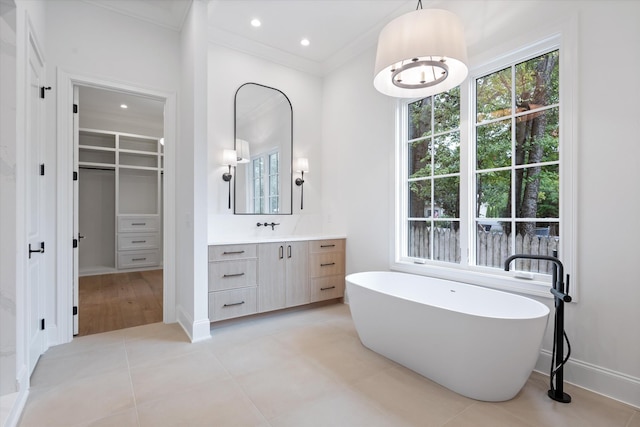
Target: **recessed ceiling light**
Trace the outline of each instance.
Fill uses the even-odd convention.
[[[261,26],[261,21],[259,19],[255,18],[251,20],[251,25],[256,28]]]
[[[300,44],[303,46],[308,46],[310,45],[310,41],[308,39],[304,38],[300,41]]]
[[[121,104],[120,106],[122,109],[126,109],[129,107],[125,104]]]

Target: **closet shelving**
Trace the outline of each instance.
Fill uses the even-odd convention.
[[[79,129],[78,164],[80,172],[79,212],[80,216],[80,234],[86,236],[80,243],[79,275],[108,273],[117,271],[156,268],[161,265],[162,231],[161,204],[163,161],[163,148],[159,138],[141,135],[92,129]]]

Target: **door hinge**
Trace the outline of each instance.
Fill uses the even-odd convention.
[[[72,312],[74,316],[78,314],[78,308],[77,306],[73,306],[73,310]]]
[[[77,104],[73,104],[73,113],[77,114],[78,112],[78,106]]]
[[[72,247],[75,248],[79,247],[78,246],[78,240],[74,238],[72,243]]]
[[[40,164],[40,175],[43,176],[45,175],[45,166],[44,164]]]
[[[41,319],[41,323],[40,328],[41,330],[45,330],[45,319]]]
[[[78,173],[79,172],[75,171],[73,173],[73,181],[77,181],[78,179]]]
[[[41,86],[40,91],[40,96],[43,100],[45,97],[45,92],[46,90],[50,90],[53,88],[49,86],[50,87]]]

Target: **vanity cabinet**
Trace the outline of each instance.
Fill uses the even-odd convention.
[[[310,247],[309,259],[310,273],[310,298],[311,302],[315,302],[342,297],[344,296],[345,282],[345,239],[332,239],[330,240],[320,240],[311,242]]]
[[[259,279],[258,297],[259,301],[258,308],[260,312],[269,311],[309,303],[308,272],[308,242],[303,241],[295,242],[263,243],[258,245],[258,263]]]
[[[252,314],[266,312],[326,300],[344,297],[345,279],[345,239],[330,239],[328,240],[308,240],[209,246],[209,319],[213,322]]]
[[[231,245],[209,246],[208,255],[208,287],[209,291],[208,300],[210,321],[217,321],[257,313],[257,244],[248,244],[246,245]]]

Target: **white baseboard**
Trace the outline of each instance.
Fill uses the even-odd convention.
[[[29,379],[27,373],[27,368],[23,365],[19,371],[17,376],[18,378],[16,382],[17,392],[1,396],[0,397],[0,427],[13,427],[17,426],[28,398],[29,390]]]
[[[7,395],[0,396],[0,426],[5,427],[13,427],[17,426],[26,403],[28,395],[28,390],[24,390]]]
[[[208,319],[201,320],[197,322],[194,322],[190,315],[189,315],[183,310],[181,306],[176,307],[177,316],[177,320],[192,342],[202,341],[210,338],[210,324]]]
[[[640,378],[637,378],[575,359],[570,358],[564,366],[564,378],[565,382],[569,383],[619,401],[640,409]],[[549,375],[551,364],[551,352],[547,350],[541,350],[540,355],[536,364],[535,370],[544,374]]]

